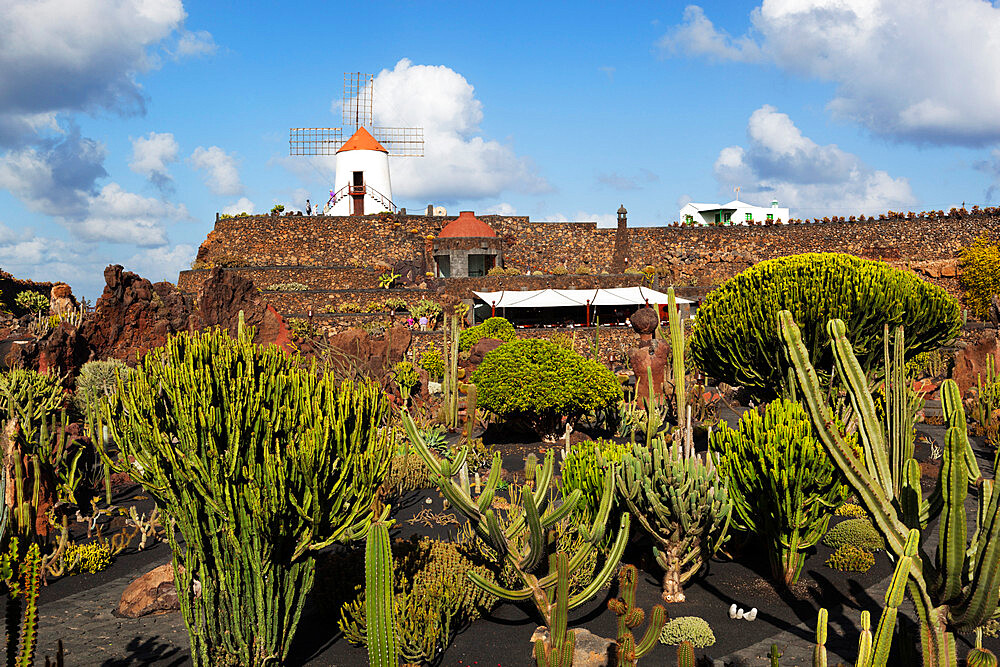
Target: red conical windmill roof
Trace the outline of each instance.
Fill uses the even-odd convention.
[[[339,148],[336,153],[353,150],[370,150],[388,153],[387,149],[382,146],[364,127],[359,127],[352,137]]]
[[[488,225],[475,217],[472,211],[462,211],[456,219],[444,227],[437,238],[461,237],[465,238],[472,237],[496,237],[494,230]]]

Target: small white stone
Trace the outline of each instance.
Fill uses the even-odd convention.
[[[744,610],[741,608],[737,610],[736,619],[743,619],[745,614]]]
[[[425,500],[425,504],[429,504],[428,505],[432,504],[433,501],[431,497],[427,497]]]
[[[745,614],[744,619],[748,621],[754,621],[757,617],[758,610],[755,607]]]
[[[736,618],[737,610],[737,606],[734,602],[730,607],[729,612],[729,616],[732,620]]]

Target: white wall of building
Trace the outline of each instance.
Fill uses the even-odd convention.
[[[388,155],[384,152],[372,150],[349,150],[336,154],[336,172],[333,192],[337,193],[346,186],[353,183],[353,173],[359,171],[363,173],[363,182],[369,188],[374,188],[391,202],[392,196]],[[353,199],[349,196],[343,196],[333,206],[329,212],[330,215],[353,215]],[[366,192],[364,202],[364,214],[369,215],[390,209],[370,193]]]

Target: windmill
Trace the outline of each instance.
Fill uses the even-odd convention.
[[[395,212],[396,208],[392,201],[388,162],[388,157],[424,157],[423,128],[415,127],[401,128],[377,127],[373,126],[373,75],[359,73],[345,73],[341,127],[309,128],[291,128],[289,139],[290,156],[337,156],[336,173],[334,186],[324,211],[334,215],[363,215],[384,210]]]

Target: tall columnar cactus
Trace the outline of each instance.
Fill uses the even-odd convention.
[[[904,356],[905,346],[904,330],[902,326],[896,328],[891,352],[889,344],[889,327],[885,326],[884,357],[885,361],[884,376],[885,420],[884,429],[886,445],[889,452],[891,478],[894,496],[899,497],[903,491],[906,474],[907,462],[913,457],[915,433],[914,426],[917,414],[923,405],[923,396],[913,391],[908,383]]]
[[[445,366],[442,390],[444,402],[443,409],[444,424],[450,429],[457,428],[459,421],[459,391],[458,364],[460,329],[460,319],[457,315],[446,316],[444,348],[445,352]]]
[[[683,434],[687,426],[685,369],[684,358],[684,322],[680,319],[675,297],[673,286],[668,289],[668,315],[670,328],[672,359],[672,369],[677,415],[678,435]]]
[[[377,521],[370,527],[367,539],[365,564],[366,570],[365,580],[366,584],[366,627],[369,664],[373,667],[398,667],[398,654],[395,633],[395,601],[393,567],[391,544],[387,522]]]
[[[564,552],[549,555],[550,569],[556,571],[556,580],[552,623],[549,627],[549,641],[536,640],[534,650],[537,667],[572,667],[575,644],[575,634],[568,629],[569,578],[570,580],[568,557]]]
[[[551,448],[541,465],[536,467],[534,486],[524,485],[518,490],[523,508],[508,517],[508,523],[503,528],[492,505],[501,475],[501,456],[495,455],[487,482],[478,498],[473,499],[467,479],[457,483],[452,477],[464,464],[468,449],[463,447],[453,461],[439,460],[427,447],[408,412],[402,410],[402,421],[411,441],[430,469],[432,479],[453,508],[465,516],[477,534],[497,556],[497,561],[508,563],[524,585],[521,589],[505,588],[473,572],[468,575],[473,583],[496,597],[512,601],[532,601],[548,628],[554,628],[558,571],[541,572],[555,524],[573,515],[581,496],[578,489],[566,496],[558,508],[550,506],[554,456]],[[594,549],[602,544],[614,486],[614,470],[609,468],[599,509],[592,522],[579,525],[577,529],[582,538],[580,546],[568,558],[569,571],[575,571]],[[604,566],[583,590],[567,598],[567,609],[571,610],[581,605],[605,585],[615,571],[628,539],[630,520],[628,513],[623,513],[617,535],[605,558]]]
[[[733,505],[725,485],[721,482],[710,453],[704,463],[699,456],[685,450],[677,441],[668,442],[659,436],[650,448],[637,444],[623,457],[617,473],[617,486],[630,511],[654,541],[654,556],[665,572],[663,580],[663,599],[667,602],[682,602],[685,598],[682,587],[726,541]]]
[[[103,406],[103,418],[120,452],[114,461],[104,450],[105,461],[143,485],[167,518],[180,606],[189,632],[193,664],[206,666],[227,658],[247,666],[280,665],[286,657],[306,597],[314,580],[316,550],[363,535],[370,523],[372,501],[387,472],[391,451],[384,423],[387,411],[384,393],[373,383],[337,382],[331,373],[322,373],[274,346],[255,346],[251,327],[241,327],[235,340],[221,330],[172,336],[164,347],[151,350],[130,378]]]
[[[677,648],[677,667],[695,667],[694,645],[689,641],[685,640],[680,643]]]
[[[653,607],[647,630],[642,639],[637,644],[633,631],[644,621],[645,612],[634,604],[638,578],[638,572],[634,565],[626,565],[619,571],[619,597],[608,601],[608,607],[617,617],[617,664],[623,667],[634,667],[638,659],[648,654],[653,648],[666,621],[666,612],[661,604]]]
[[[985,623],[994,613],[1000,599],[1000,492],[994,492],[994,482],[982,478],[967,436],[965,416],[958,387],[952,380],[945,380],[940,390],[947,426],[944,453],[937,487],[928,500],[921,497],[919,464],[912,458],[907,461],[901,495],[894,495],[887,445],[865,376],[846,337],[844,322],[832,319],[827,326],[839,375],[843,379],[857,415],[864,452],[859,457],[831,423],[831,411],[791,313],[781,312],[779,319],[781,333],[796,371],[796,377],[814,423],[826,449],[885,538],[887,547],[897,558],[904,558],[909,529],[923,528],[932,517],[941,514],[939,547],[934,558],[920,552],[920,562],[912,569],[908,589],[920,620],[922,656],[925,666],[957,663],[953,630],[968,631]],[[966,534],[964,504],[970,483],[977,487],[979,499],[976,528],[971,539]]]
[[[918,553],[919,533],[918,529],[911,529],[904,544],[904,556],[898,559],[896,567],[885,596],[885,607],[882,612],[875,634],[871,634],[870,611],[864,610],[861,616],[861,629],[856,667],[883,667],[887,664],[893,639],[898,611],[903,599],[911,571],[919,569],[921,565]],[[825,608],[821,608],[818,615],[816,635],[817,639],[813,656],[813,667],[827,667],[826,641],[828,612]]]
[[[760,536],[767,547],[772,573],[776,581],[789,585],[797,581],[804,563],[805,551],[814,545],[825,533],[835,506],[846,497],[846,487],[836,466],[813,435],[809,416],[800,404],[787,400],[776,400],[767,405],[763,415],[752,409],[741,417],[737,431],[724,424],[710,436],[710,449],[718,454],[719,475],[727,481],[728,491],[733,503],[734,522],[746,531]]]

